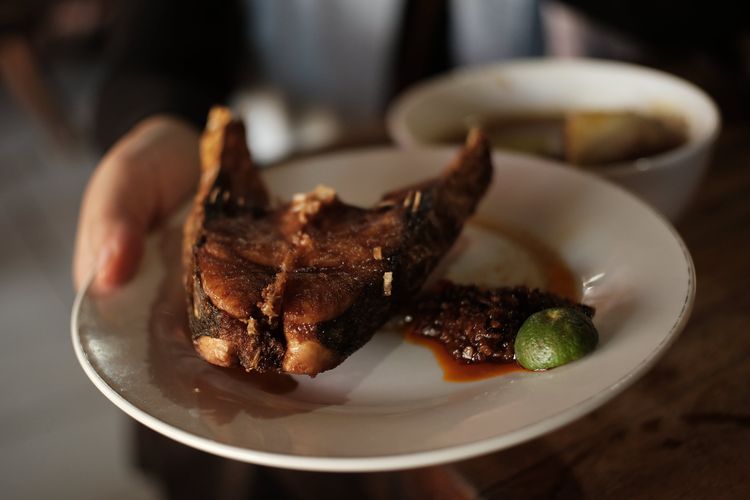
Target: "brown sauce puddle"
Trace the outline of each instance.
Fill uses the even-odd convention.
[[[543,288],[549,291],[572,300],[581,301],[580,284],[561,257],[552,249],[526,232],[477,218],[470,222],[482,228],[502,235],[527,251],[544,275],[546,284]],[[404,326],[405,340],[411,343],[423,346],[431,350],[443,372],[443,379],[450,382],[468,382],[480,380],[519,371],[526,371],[521,366],[514,362],[510,363],[481,363],[469,364],[463,363],[453,358],[439,341],[416,334],[409,328]]]

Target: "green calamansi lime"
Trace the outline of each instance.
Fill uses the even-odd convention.
[[[533,314],[524,322],[518,332],[515,342],[515,356],[520,365],[529,370],[543,370],[556,367],[570,362],[580,358],[594,350],[598,341],[598,332],[589,318],[584,314],[572,308],[551,308]]]

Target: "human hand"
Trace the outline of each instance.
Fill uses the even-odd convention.
[[[103,158],[89,180],[80,209],[73,264],[73,278],[76,289],[80,289],[92,271],[96,273],[93,284],[95,292],[105,293],[127,282],[138,269],[147,232],[170,214],[196,186],[200,171],[199,148],[199,133],[192,125],[180,119],[157,114],[142,121],[116,143]]]

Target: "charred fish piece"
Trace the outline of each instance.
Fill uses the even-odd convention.
[[[470,132],[465,146],[439,177],[386,194],[373,208],[361,208],[343,203],[332,188],[321,186],[278,207],[271,207],[269,194],[252,162],[246,145],[244,126],[225,108],[213,108],[201,144],[202,177],[191,212],[184,226],[183,262],[190,328],[196,351],[209,362],[221,366],[241,365],[248,370],[314,375],[337,366],[369,340],[377,329],[420,289],[429,274],[458,237],[465,221],[474,211],[492,179],[492,165],[486,138],[477,130]]]

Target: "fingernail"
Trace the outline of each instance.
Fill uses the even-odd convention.
[[[112,259],[115,252],[115,246],[112,242],[108,242],[102,249],[97,257],[96,266],[94,270],[94,285],[97,290],[101,292],[106,291],[111,285],[109,278],[110,271],[108,265]]]

